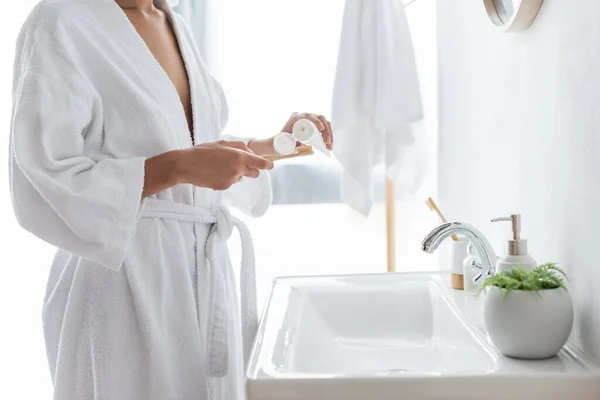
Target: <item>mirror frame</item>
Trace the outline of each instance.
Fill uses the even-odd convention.
[[[498,14],[493,0],[483,0],[487,13],[493,24],[504,32],[520,32],[525,30],[530,27],[536,18],[540,10],[544,0],[519,0],[515,6],[515,10],[512,16],[508,22],[503,22]]]

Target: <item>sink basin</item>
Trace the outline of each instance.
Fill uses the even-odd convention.
[[[422,374],[439,375],[449,372],[456,373],[494,369],[494,357],[468,329],[456,315],[448,300],[440,292],[436,283],[426,279],[415,278],[395,285],[358,288],[338,280],[339,285],[318,285],[301,288],[288,286],[288,308],[279,331],[281,350],[273,355],[272,366],[280,373],[290,373],[317,376],[380,374],[412,372]]]
[[[499,354],[488,340],[483,324],[482,301],[447,288],[447,275],[443,273],[410,273],[321,277],[278,278],[273,284],[247,371],[247,388],[249,400],[358,399],[398,399],[401,392],[401,399],[545,399],[600,399],[600,370],[596,364],[575,349],[567,348],[553,359],[541,361],[525,361],[506,358]]]

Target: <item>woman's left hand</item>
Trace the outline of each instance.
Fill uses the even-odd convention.
[[[288,120],[282,129],[282,132],[287,132],[292,133],[292,129],[294,124],[298,121],[302,119],[307,119],[313,122],[317,127],[321,133],[325,144],[328,150],[332,150],[333,148],[334,139],[331,124],[326,118],[325,116],[316,114],[306,113],[293,113]]]
[[[320,131],[327,149],[332,151],[333,147],[334,139],[331,124],[324,116],[316,114],[304,113],[293,113],[284,126],[281,131],[284,132],[292,133],[293,126],[298,120],[307,119],[313,122]],[[261,156],[266,155],[272,155],[277,154],[273,146],[273,138],[267,139],[256,139],[252,140],[248,143],[248,147],[257,155]]]

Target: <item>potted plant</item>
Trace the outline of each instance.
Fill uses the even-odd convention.
[[[555,356],[568,340],[573,324],[573,307],[571,298],[563,279],[568,279],[564,271],[551,262],[539,266],[529,272],[518,268],[494,274],[483,283],[479,293],[485,290],[484,314],[485,326],[494,345],[506,356],[527,359],[542,359]]]

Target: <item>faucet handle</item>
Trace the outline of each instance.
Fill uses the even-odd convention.
[[[486,271],[488,272],[482,272],[478,274],[474,279],[473,277],[473,282],[478,282],[481,278],[485,276],[488,277],[492,276],[494,274],[490,271]]]

